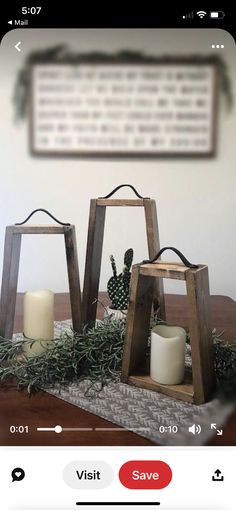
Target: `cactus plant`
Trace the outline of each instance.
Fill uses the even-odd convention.
[[[107,286],[108,294],[112,302],[112,308],[116,310],[126,310],[128,306],[129,292],[131,273],[130,271],[133,259],[133,249],[131,248],[125,252],[124,259],[124,266],[122,271],[119,275],[117,272],[116,263],[113,255],[110,255],[110,259],[112,268],[113,276],[109,280]]]

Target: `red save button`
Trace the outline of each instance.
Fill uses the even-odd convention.
[[[140,461],[129,461],[122,465],[119,472],[119,477],[120,481],[126,488],[133,489],[162,489],[169,485],[172,479],[172,471],[168,464],[162,461]]]

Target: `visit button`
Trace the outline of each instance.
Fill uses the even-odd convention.
[[[129,461],[122,465],[119,472],[119,477],[120,481],[126,488],[133,489],[162,489],[169,485],[172,479],[172,471],[168,464],[162,461],[157,460],[149,461],[140,461],[136,460],[134,461]]]

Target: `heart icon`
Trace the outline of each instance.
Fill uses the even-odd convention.
[[[24,479],[25,475],[25,473],[24,469],[18,467],[14,469],[13,470],[11,474],[12,478],[12,482],[16,481],[20,481]]]

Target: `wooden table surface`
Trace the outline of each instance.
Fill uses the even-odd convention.
[[[0,392],[0,445],[21,445],[48,446],[52,445],[63,446],[93,446],[97,445],[104,446],[149,446],[154,445],[151,441],[126,430],[115,430],[115,425],[90,413],[63,401],[42,391],[30,396],[25,390],[18,392],[13,384],[8,384],[1,387]],[[225,330],[224,337],[230,341],[236,340],[236,303],[228,297],[220,296],[212,296],[211,301],[213,325],[219,331]],[[187,326],[187,317],[186,296],[172,295],[166,295],[167,320],[169,324],[179,325],[185,327]],[[223,436],[216,436],[207,444],[224,446],[236,445],[236,411],[230,418],[224,428]],[[70,307],[68,294],[57,294],[55,298],[55,320],[64,320],[70,318]],[[64,427],[74,427],[98,429],[106,427],[114,430],[107,431],[97,430],[78,432],[72,431],[59,434],[52,432],[38,433],[36,427],[53,427],[58,424]],[[23,302],[22,295],[18,293],[15,322],[15,331],[22,331]],[[29,425],[29,434],[11,434],[8,429],[12,425]],[[101,306],[97,314],[101,316],[102,311]],[[105,298],[102,294],[101,299]]]

